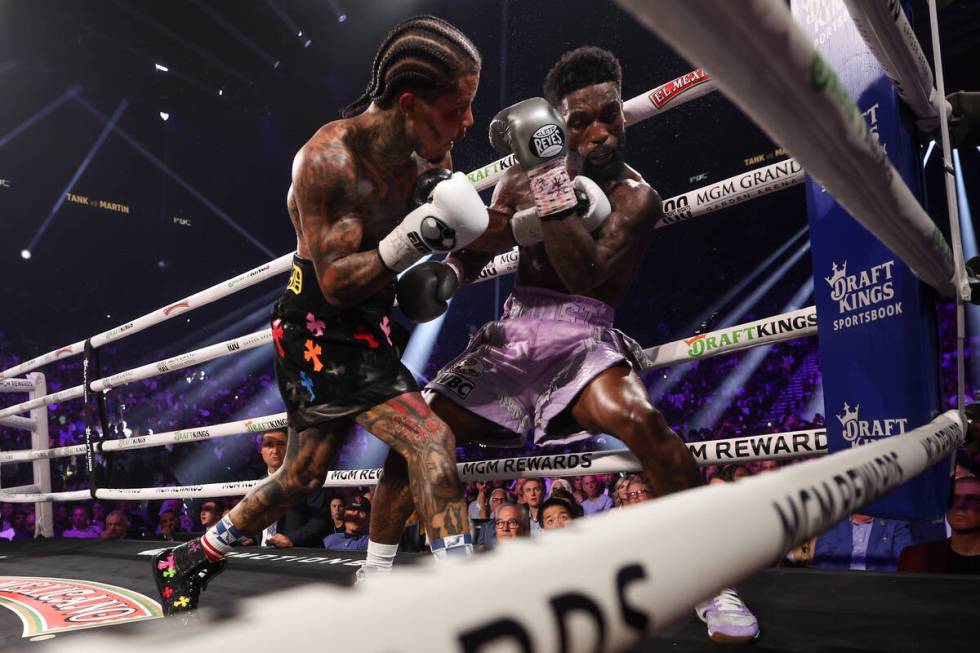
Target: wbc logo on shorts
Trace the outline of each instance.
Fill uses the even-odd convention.
[[[531,149],[539,158],[551,158],[560,154],[564,148],[564,138],[562,130],[557,124],[548,124],[537,129],[532,135],[530,143]]]

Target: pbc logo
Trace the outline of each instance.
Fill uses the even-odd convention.
[[[456,394],[462,398],[465,399],[475,387],[475,383],[455,374],[447,373],[439,376],[435,382]]]
[[[467,377],[474,378],[479,377],[485,370],[485,364],[480,358],[472,357],[460,361],[450,368],[451,373]]]
[[[555,124],[548,124],[536,130],[532,135],[530,145],[532,150],[539,158],[551,158],[560,154],[564,148],[564,142],[563,133],[560,127]]]
[[[871,440],[905,433],[908,420],[904,418],[877,420],[861,420],[859,416],[860,403],[852,407],[845,401],[843,414],[835,414],[842,427],[842,434],[845,440],[851,443],[852,447],[865,445]]]

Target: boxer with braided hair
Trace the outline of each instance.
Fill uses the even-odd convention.
[[[294,158],[287,207],[298,240],[292,275],[271,315],[277,382],[288,412],[288,436],[284,464],[201,537],[154,556],[153,570],[165,615],[196,608],[200,592],[224,566],[223,555],[257,534],[322,484],[356,423],[391,446],[406,467],[412,496],[436,557],[472,551],[466,505],[455,466],[453,435],[422,399],[413,376],[401,363],[389,315],[394,300],[396,275],[431,251],[453,251],[470,245],[488,227],[488,213],[476,190],[461,173],[451,173],[450,149],[474,122],[471,107],[479,83],[480,55],[471,42],[451,24],[431,16],[421,16],[399,23],[384,39],[374,60],[372,79],[364,94],[343,111],[343,118],[320,127]]]

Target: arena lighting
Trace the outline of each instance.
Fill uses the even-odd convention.
[[[12,130],[0,138],[0,149],[18,135],[32,126],[63,104],[66,100],[75,97],[82,87],[77,85],[70,88],[59,97],[43,107]]]
[[[765,345],[751,349],[742,359],[711,394],[711,402],[705,405],[688,423],[688,429],[714,428],[718,420],[742,390],[746,382],[772,349],[773,345]],[[814,282],[811,277],[800,288],[779,313],[784,313],[800,309],[813,293]]]
[[[155,69],[158,71],[165,72],[169,72],[169,68],[165,66],[158,63],[155,64]]]
[[[925,167],[935,146],[936,142],[935,140],[931,140],[928,146],[927,151],[923,159],[923,167]]]
[[[254,83],[250,78],[232,67],[208,51],[191,42],[166,26],[135,8],[136,3],[128,2],[121,0],[112,0],[113,4],[119,9],[127,13],[135,19],[148,25],[155,30],[165,35],[169,40],[178,44],[185,49],[206,60],[213,65],[220,68],[229,74],[235,77],[245,84],[250,86]]]
[[[118,106],[113,114],[106,122],[102,130],[65,187],[59,195],[51,209],[35,233],[26,249],[28,251],[35,249],[40,239],[59,210],[70,192],[86,170],[92,160],[116,125],[119,119],[128,106],[128,101],[124,99]]]
[[[169,113],[160,111],[159,114],[160,118],[164,121],[166,121],[169,119],[170,115]]]
[[[972,221],[972,212],[968,199],[962,172],[962,166],[958,149],[952,149],[954,165],[956,193],[960,224],[960,229],[964,260],[968,260],[978,255],[978,250],[975,231]],[[971,342],[975,342],[980,336],[980,307],[970,304],[965,304],[966,329]],[[971,356],[972,360],[968,361],[975,370],[980,362],[980,352],[975,347]]]
[[[344,23],[347,19],[347,14],[343,10],[340,5],[339,0],[327,0],[327,2],[334,14],[336,18],[338,23]]]
[[[223,89],[219,89],[218,94],[220,96],[224,95],[223,94]]]
[[[173,180],[192,196],[210,210],[224,222],[267,256],[271,259],[279,256],[259,241],[230,217],[219,207],[205,197],[180,176],[122,128],[116,127],[114,132],[140,153],[143,157]],[[81,96],[75,98],[80,106],[104,122],[108,120],[104,114],[93,106]]]
[[[737,296],[797,241],[799,237],[808,232],[807,226],[796,233],[777,250],[760,264],[746,277],[720,299],[715,302],[676,337],[683,338],[692,336],[706,320],[710,320],[717,310],[725,306]],[[710,325],[709,330],[724,328],[740,322],[744,315],[752,305],[786,274],[787,270],[796,262],[809,247],[809,239],[795,253],[774,272],[753,292],[735,308],[728,312],[717,325]],[[650,397],[656,402],[677,385],[696,363],[692,362],[672,366],[650,389]]]
[[[20,253],[21,257],[21,258],[26,260],[30,259],[32,255],[30,250],[26,249],[22,249]]]
[[[274,65],[276,61],[274,57],[264,50],[255,42],[219,13],[205,2],[198,0],[193,0],[194,5],[222,28],[251,50],[269,65]]]

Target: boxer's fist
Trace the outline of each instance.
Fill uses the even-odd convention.
[[[554,214],[558,217],[566,217],[577,202],[564,163],[566,145],[565,126],[560,114],[543,98],[531,98],[500,111],[491,122],[489,133],[491,143],[500,153],[507,154],[512,153],[528,176],[538,216],[543,218]]]
[[[607,197],[598,185],[588,177],[579,174],[572,182],[578,202],[575,207],[575,211],[582,221],[587,231],[591,233],[600,227],[611,212],[611,206]],[[511,218],[510,224],[516,243],[521,246],[530,246],[543,240],[543,230],[541,226],[541,220],[535,207],[516,212]]]
[[[565,128],[564,121],[555,109],[544,99],[536,97],[525,100],[500,111],[491,121],[489,131],[491,144],[501,155],[513,153],[523,169],[529,171],[546,164],[565,153]]]
[[[378,244],[378,251],[384,265],[393,272],[400,273],[421,257],[434,251],[447,252],[465,248],[485,231],[489,222],[488,213],[477,191],[462,173],[453,173],[447,179],[445,174],[435,171],[428,171],[419,178],[413,198],[426,201],[408,214],[398,226]]]
[[[411,268],[399,278],[396,289],[397,304],[407,318],[419,323],[428,322],[442,315],[448,309],[448,301],[459,286],[459,279],[455,270],[450,266],[440,262],[429,261]]]

